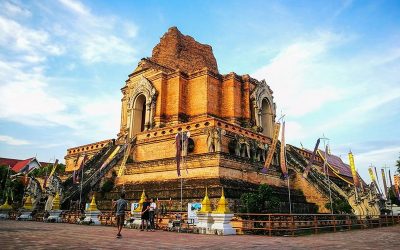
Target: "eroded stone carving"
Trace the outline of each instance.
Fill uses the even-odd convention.
[[[210,129],[205,129],[205,131],[204,131],[207,135],[207,140],[208,152],[217,152],[221,151],[221,147],[222,135],[226,135],[226,131],[220,128],[212,128]]]

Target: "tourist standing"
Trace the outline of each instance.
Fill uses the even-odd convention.
[[[118,231],[117,236],[117,238],[120,238],[122,236],[121,233],[122,228],[124,224],[125,218],[125,210],[127,209],[127,205],[128,203],[125,199],[125,193],[121,193],[120,197],[113,205],[113,210],[117,211],[116,212],[116,218]]]
[[[149,214],[150,204],[149,200],[147,197],[146,200],[143,204],[141,215],[141,221],[142,219],[141,227],[141,231],[145,230],[144,229],[144,223],[146,223],[146,230],[148,231]]]
[[[149,213],[150,229],[152,231],[156,230],[155,229],[155,223],[154,223],[156,207],[157,207],[156,204],[153,199],[150,199]]]

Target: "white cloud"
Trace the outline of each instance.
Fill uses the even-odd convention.
[[[97,139],[112,135],[114,136],[118,133],[119,129],[120,121],[120,105],[121,105],[119,96],[105,95],[103,96],[98,96],[93,100],[86,100],[80,107],[79,111],[81,119],[85,124],[83,130],[75,132],[78,134],[86,134],[91,133],[92,137]]]
[[[136,51],[132,45],[132,41],[126,38],[134,38],[137,33],[137,27],[132,23],[123,21],[113,16],[96,16],[89,8],[79,1],[60,0],[61,6],[50,2],[47,6],[39,2],[35,2],[36,7],[35,16],[41,18],[52,25],[46,26],[40,25],[40,22],[31,23],[30,21],[20,20],[9,15],[5,16],[0,15],[0,46],[9,50],[0,52],[0,119],[31,126],[62,126],[70,128],[77,134],[89,133],[92,137],[103,138],[105,133],[108,137],[117,133],[119,122],[120,98],[118,90],[116,95],[102,94],[98,89],[91,89],[91,97],[64,86],[58,82],[57,76],[48,77],[49,58],[59,58],[65,61],[66,57],[80,58],[82,62],[74,61],[66,64],[65,69],[70,71],[80,67],[79,63],[114,63],[118,64],[132,62],[135,58]]]
[[[5,1],[0,4],[0,9],[4,10],[2,12],[7,15],[9,16],[22,17],[30,17],[32,14],[29,10],[22,6],[9,1]]]
[[[256,78],[261,79],[265,78],[274,92],[278,112],[282,111],[287,114],[286,119],[297,123],[302,122],[302,131],[295,127],[294,139],[288,138],[292,141],[296,141],[300,138],[311,140],[310,136],[317,137],[325,133],[331,134],[336,130],[341,129],[351,130],[370,120],[384,117],[386,113],[394,112],[395,106],[384,109],[379,108],[400,98],[399,78],[400,58],[400,47],[391,47],[380,50],[356,52],[348,59],[336,56],[336,52],[350,44],[358,36],[352,35],[336,35],[329,32],[318,32],[309,40],[299,39],[283,49],[266,65],[257,70],[254,74]],[[308,123],[313,120],[313,124]]]
[[[113,36],[105,37],[101,35],[94,35],[88,37],[82,41],[83,49],[82,54],[82,58],[88,63],[106,62],[113,63],[130,62],[135,54],[135,50],[125,42],[117,37]]]
[[[83,15],[88,15],[90,14],[90,10],[80,2],[79,1],[69,0],[60,0],[58,1],[70,10],[78,14]]]
[[[120,64],[131,63],[135,60],[136,50],[132,44],[132,39],[136,37],[138,28],[133,23],[123,21],[117,17],[113,16],[98,16],[91,12],[89,8],[79,1],[65,0],[59,0],[65,8],[70,11],[66,16],[70,16],[69,20],[59,20],[59,17],[54,15],[51,17],[56,20],[53,29],[55,33],[63,37],[71,44],[70,49],[75,51],[80,58],[87,64],[100,63],[100,62]]]
[[[323,58],[325,52],[331,47],[338,43],[342,42],[344,38],[329,32],[319,32],[316,37],[308,41],[302,41],[296,42],[284,49],[268,64],[257,70],[253,75],[259,79],[266,79],[273,89],[277,104],[279,110],[283,110],[284,113],[291,117],[296,117],[305,115],[318,110],[328,103],[343,98],[344,92],[334,84],[330,85],[326,80],[322,74],[318,74],[319,66]]]
[[[344,121],[348,124],[346,125],[363,123],[373,118],[374,116],[382,114],[385,110],[381,110],[378,112],[371,112],[383,105],[391,102],[395,100],[400,98],[400,88],[391,88],[389,89],[381,89],[379,95],[375,95],[367,97],[363,100],[356,106],[348,109],[333,117],[327,119],[322,122],[318,127],[318,131],[322,132],[331,130],[338,126],[343,124]]]
[[[20,58],[22,62],[35,63],[41,62],[45,61],[47,56],[58,56],[64,53],[64,49],[60,46],[52,43],[49,33],[41,29],[32,29],[22,25],[14,20],[0,16],[0,33],[2,34],[0,37],[0,46],[7,48],[18,55],[22,54],[23,56]]]
[[[290,138],[290,141],[299,143],[301,140],[305,138],[306,134],[304,133],[304,129],[302,125],[300,123],[293,121],[286,121],[285,124],[285,138]]]
[[[9,145],[18,146],[23,145],[27,145],[31,143],[25,140],[22,140],[18,139],[8,136],[4,135],[0,135],[0,142],[3,142]]]

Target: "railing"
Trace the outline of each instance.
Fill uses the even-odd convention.
[[[387,215],[365,216],[359,216],[344,214],[259,214],[237,213],[233,218],[231,224],[238,234],[254,234],[274,236],[285,235],[293,236],[295,235],[316,234],[324,232],[328,232],[347,231],[355,229],[363,229],[385,227],[400,224],[400,215],[395,216]],[[157,213],[155,219],[156,228],[163,230],[174,230],[182,232],[190,232],[194,225],[188,220],[186,212],[169,212],[164,214]],[[85,215],[78,211],[64,211],[61,215],[62,223],[70,223],[74,224]],[[116,226],[116,215],[110,211],[103,211],[99,216],[101,224],[107,226]],[[128,220],[132,217],[130,212],[125,211],[125,219]],[[10,212],[10,219],[15,219],[18,213]]]
[[[179,221],[179,229],[184,229],[184,231],[192,225],[187,219],[187,212],[170,212],[172,213],[160,214],[156,214],[155,219],[155,224],[156,228],[162,230],[166,230],[170,229],[168,224]],[[77,211],[64,211],[61,216],[63,223],[69,223],[74,224],[78,222],[78,220],[84,217],[85,215]],[[102,225],[107,226],[116,226],[116,218],[115,214],[110,211],[102,211],[98,218]],[[126,210],[125,215],[125,219],[128,220],[133,218],[130,212]]]
[[[272,236],[273,235],[289,235],[316,234],[322,232],[332,232],[356,229],[365,229],[400,224],[400,216],[391,216],[387,215],[375,216],[360,216],[341,214],[257,214],[235,214],[232,224],[239,234],[260,234]]]
[[[79,219],[83,216],[85,215],[78,211],[64,211],[61,215],[61,219],[63,223],[67,223],[74,224],[78,222],[78,218]]]

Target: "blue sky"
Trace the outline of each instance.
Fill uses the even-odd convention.
[[[380,167],[386,165],[393,166],[400,153],[400,15],[400,1],[107,1],[79,1],[75,0],[35,1],[3,0],[0,4],[0,157],[26,158],[36,155],[42,161],[63,159],[67,148],[110,138],[115,138],[119,128],[121,88],[141,58],[151,56],[152,49],[169,27],[176,26],[184,33],[212,46],[221,73],[249,74],[259,80],[265,79],[274,92],[278,112],[286,113],[287,143],[313,148],[316,139],[324,134],[329,138],[332,151],[348,162],[347,153],[351,149],[355,156],[355,163],[361,175],[369,181],[367,169],[370,164]]]

